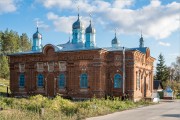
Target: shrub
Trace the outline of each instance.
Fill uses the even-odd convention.
[[[53,99],[48,99],[48,98],[41,95],[37,95],[29,98],[12,98],[0,97],[0,105],[5,106],[10,111],[10,115],[9,112],[4,113],[0,112],[0,119],[11,120],[12,118],[15,119],[20,119],[18,120],[24,119],[31,120],[29,119],[37,120],[41,120],[57,119],[57,120],[61,119],[63,120],[84,119],[87,117],[102,115],[116,111],[118,111],[128,109],[139,106],[152,104],[150,102],[144,101],[137,102],[135,103],[132,101],[126,100],[128,101],[121,101],[120,98],[116,98],[110,99],[109,98],[105,99],[98,99],[94,98],[90,100],[78,102],[73,102],[69,100],[65,99],[64,100],[61,96],[57,96]],[[44,108],[44,112],[45,111],[43,115],[41,113],[41,108]]]
[[[78,109],[76,104],[66,99],[64,99],[60,96],[55,96],[57,97],[52,100],[52,104],[51,108],[55,110],[60,110],[67,115],[70,116],[75,115],[73,114],[77,113],[77,109]]]

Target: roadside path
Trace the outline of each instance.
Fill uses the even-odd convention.
[[[160,104],[154,105],[149,106],[135,109],[123,111],[122,112],[118,112],[110,114],[103,116],[88,118],[85,120],[180,120],[180,100],[169,100],[167,101],[163,100]]]

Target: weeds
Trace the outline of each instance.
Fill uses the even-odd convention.
[[[53,99],[48,99],[48,98],[41,95],[38,95],[27,98],[14,98],[0,97],[0,106],[4,108],[6,110],[0,111],[0,120],[7,120],[16,119],[23,120],[21,119],[32,120],[30,119],[37,120],[47,120],[51,119],[56,120],[62,119],[67,120],[77,120],[84,119],[88,117],[102,115],[118,111],[129,109],[140,106],[152,104],[152,103],[144,101],[142,101],[135,103],[132,101],[122,101],[118,98],[115,98],[112,100],[108,98],[106,99],[98,99],[94,98],[90,100],[78,102],[73,102],[69,100],[63,98],[59,96],[57,96]],[[43,110],[44,113],[42,113],[42,108]]]

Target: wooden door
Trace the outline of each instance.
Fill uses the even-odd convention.
[[[53,74],[49,74],[47,77],[47,96],[50,97],[54,97],[55,93],[54,92],[55,87],[54,82],[55,84],[54,79],[54,75]]]

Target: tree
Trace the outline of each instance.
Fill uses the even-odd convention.
[[[5,31],[2,35],[1,37],[2,41],[2,53],[5,54],[14,53],[19,51],[19,34],[18,36],[17,32],[11,30],[9,31],[8,29],[6,30]]]
[[[169,68],[168,66],[169,74],[169,81],[163,82],[164,87],[167,87],[168,86],[172,88],[174,92],[175,97],[179,92],[180,94],[180,57],[177,57],[176,62],[173,62]]]
[[[9,31],[7,28],[4,32],[0,32],[0,77],[5,78],[9,78],[9,72],[8,59],[6,55],[9,54],[17,52],[27,51],[30,50],[31,46],[31,42],[29,40],[29,38],[28,38],[26,33],[24,33],[20,36],[19,37],[18,33],[12,30]]]
[[[8,60],[7,56],[1,55],[0,58],[0,78],[3,78],[8,79],[9,77],[9,71]]]
[[[177,57],[176,60],[176,62],[174,62],[171,64],[170,71],[171,80],[175,80],[180,82],[180,57]]]
[[[160,54],[158,58],[158,62],[156,68],[156,77],[154,77],[158,80],[161,80],[162,82],[166,82],[169,77],[169,75],[168,68],[166,67],[164,58],[162,54]]]
[[[20,46],[19,44],[20,48],[20,51],[24,52],[25,51],[29,51],[31,48],[31,43],[26,33],[23,33],[20,37]]]
[[[4,33],[0,32],[0,56],[2,53],[2,39],[1,38],[3,34]]]

